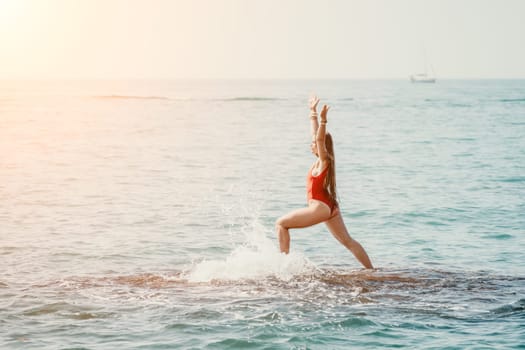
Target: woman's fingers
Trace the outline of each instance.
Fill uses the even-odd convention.
[[[321,118],[324,120],[326,120],[326,116],[328,111],[330,108],[329,106],[325,105],[323,105],[323,107],[321,111]]]
[[[313,109],[317,108],[317,106],[320,100],[319,99],[316,95],[312,95],[309,100],[309,104],[311,109]]]

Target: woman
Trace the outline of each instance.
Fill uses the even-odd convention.
[[[303,228],[324,222],[334,237],[342,244],[353,253],[357,260],[367,269],[372,269],[373,267],[369,258],[363,247],[355,240],[351,238],[342,219],[337,200],[335,174],[335,160],[332,137],[326,130],[328,106],[324,105],[320,114],[320,126],[318,122],[317,106],[320,100],[315,96],[310,99],[311,121],[311,130],[312,136],[311,151],[318,158],[311,167],[307,179],[307,189],[308,207],[290,212],[277,220],[276,225],[281,252],[288,254],[290,243],[289,229],[296,228]]]

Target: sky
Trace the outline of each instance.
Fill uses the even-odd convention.
[[[525,78],[525,0],[170,0],[0,0],[0,79],[399,79],[425,70],[425,64],[439,78],[459,79],[470,78]]]

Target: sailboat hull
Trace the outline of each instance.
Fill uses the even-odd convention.
[[[414,75],[410,76],[410,79],[412,83],[435,83],[436,81],[436,79],[427,75],[419,74],[421,75]]]

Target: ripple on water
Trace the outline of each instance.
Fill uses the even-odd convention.
[[[515,297],[523,294],[525,277],[490,274],[484,271],[471,272],[430,269],[386,269],[349,271],[327,266],[286,279],[270,276],[257,279],[215,280],[208,282],[193,282],[186,280],[184,271],[124,275],[112,274],[101,276],[75,276],[33,285],[31,291],[38,295],[50,296],[47,303],[41,304],[42,298],[32,299],[30,304],[17,306],[21,319],[32,319],[52,325],[62,322],[80,325],[89,320],[96,320],[103,328],[130,318],[143,325],[155,320],[164,324],[162,337],[174,339],[182,347],[204,348],[237,347],[268,348],[269,343],[278,349],[281,343],[285,348],[316,345],[320,347],[341,344],[342,349],[350,334],[359,336],[359,340],[370,347],[373,342],[396,347],[409,332],[445,332],[453,323],[455,332],[460,324],[482,324],[503,318],[523,318],[525,301]]]
[[[90,290],[95,293],[115,293],[115,298],[127,296],[157,298],[170,297],[171,293],[188,292],[188,300],[201,298],[206,301],[211,295],[219,304],[242,308],[251,305],[271,303],[274,298],[319,308],[348,304],[382,304],[394,306],[408,305],[411,309],[415,305],[433,304],[448,310],[466,300],[492,306],[495,300],[513,291],[517,293],[523,292],[525,277],[503,276],[495,275],[484,272],[453,272],[429,269],[395,270],[381,269],[370,271],[366,270],[350,272],[339,271],[331,268],[325,268],[308,273],[301,274],[285,280],[272,276],[259,279],[215,280],[208,282],[191,282],[185,279],[185,274],[181,271],[176,271],[169,274],[156,274],[152,273],[135,275],[92,277],[73,277],[34,286],[45,288],[59,288],[63,291],[73,292]],[[53,303],[26,310],[25,315],[38,315],[63,311],[72,313],[91,312],[90,308],[64,303]],[[218,318],[225,309],[219,310],[201,307],[188,309],[181,317],[193,319]]]
[[[525,299],[522,298],[513,303],[507,304],[490,310],[492,314],[493,314],[499,318],[509,317],[516,316],[520,316],[521,318],[525,318]]]
[[[53,314],[65,318],[77,320],[86,320],[98,318],[107,318],[113,316],[113,313],[109,312],[95,311],[94,307],[75,305],[65,302],[56,302],[35,307],[31,307],[22,312],[22,316],[33,317],[44,316]]]
[[[487,234],[481,237],[486,239],[505,240],[514,238],[514,236],[510,234],[504,233],[495,233],[491,234]]]
[[[513,177],[508,177],[502,178],[495,180],[497,181],[505,183],[516,183],[525,182],[525,176],[515,176]]]

